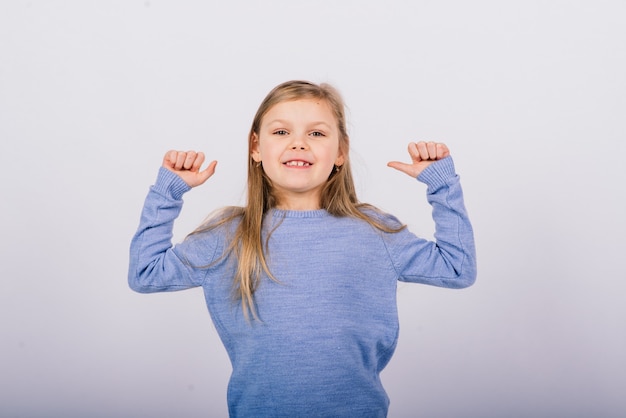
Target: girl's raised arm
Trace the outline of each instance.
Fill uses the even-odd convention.
[[[139,292],[154,292],[179,290],[202,285],[206,272],[192,267],[194,265],[204,265],[207,259],[188,259],[186,246],[194,245],[191,241],[185,241],[177,246],[172,246],[173,225],[182,208],[183,203],[182,196],[191,188],[202,184],[215,173],[216,161],[212,161],[205,170],[200,170],[204,160],[204,154],[193,151],[168,151],[165,155],[156,183],[151,187],[145,201],[139,226],[131,242],[130,250],[128,282],[131,288]],[[214,249],[209,246],[194,254],[213,254]]]
[[[462,288],[472,285],[476,278],[476,253],[472,227],[464,203],[460,179],[456,173],[450,153],[446,145],[433,142],[410,143],[408,149],[412,163],[390,162],[388,165],[428,185],[427,198],[432,207],[432,214],[435,225],[434,241],[426,240],[408,232],[387,235],[387,243],[393,263],[396,267],[401,281],[420,283],[451,288]]]

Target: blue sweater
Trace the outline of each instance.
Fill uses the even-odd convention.
[[[270,210],[264,219],[265,231],[272,231],[267,255],[269,267],[280,284],[264,276],[254,297],[260,321],[245,321],[239,302],[233,299],[234,260],[230,257],[220,258],[236,225],[226,225],[205,233],[193,235],[172,248],[172,226],[182,207],[182,196],[189,188],[179,177],[163,168],[145,201],[139,228],[130,245],[129,287],[139,292],[173,291],[202,286],[210,314],[231,361],[233,369],[228,388],[228,404],[230,417],[386,417],[389,401],[378,376],[395,351],[399,330],[396,302],[397,280],[461,289],[473,284],[476,274],[475,253],[472,229],[464,206],[461,187],[450,156],[430,165],[417,179],[428,185],[427,193],[436,225],[435,242],[420,239],[406,229],[396,233],[385,233],[358,219],[332,216],[324,210],[302,211]],[[371,213],[389,224],[400,225],[393,216]]]

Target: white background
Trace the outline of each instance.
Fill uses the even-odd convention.
[[[293,78],[332,83],[340,89],[348,104],[354,168],[360,198],[395,214],[419,235],[430,237],[433,229],[423,185],[385,166],[388,160],[406,159],[406,143],[422,139],[447,142],[453,152],[476,233],[480,274],[474,287],[460,291],[401,284],[398,295],[401,332],[398,350],[382,377],[391,400],[390,417],[617,417],[626,415],[626,309],[625,236],[626,3],[622,1],[219,1],[0,1],[0,285],[0,417],[218,417],[226,415],[226,386],[231,367],[206,310],[201,290],[152,295],[134,294],[126,285],[127,250],[146,193],[168,148],[199,149],[220,162],[211,182],[190,193],[175,233],[178,241],[216,207],[244,202],[246,136],[252,117],[265,94],[277,84]]]

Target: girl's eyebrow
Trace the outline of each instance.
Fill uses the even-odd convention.
[[[276,120],[267,121],[267,125],[276,124],[287,124],[288,122],[284,120],[280,119],[274,119]]]
[[[281,119],[274,119],[276,120],[268,121],[266,125],[279,124],[283,125],[287,124],[291,124],[292,122]],[[313,121],[315,122],[308,123],[307,126],[318,126],[322,125],[327,127],[329,128],[333,126],[331,124],[330,126],[327,122],[323,121]]]
[[[328,122],[320,121],[316,121],[316,122],[309,124],[312,126],[316,126],[323,125],[330,128],[332,126],[327,123]]]

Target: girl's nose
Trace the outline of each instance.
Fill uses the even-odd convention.
[[[294,135],[291,142],[290,147],[293,150],[303,150],[307,149],[307,143],[305,138],[304,138],[300,135]]]

